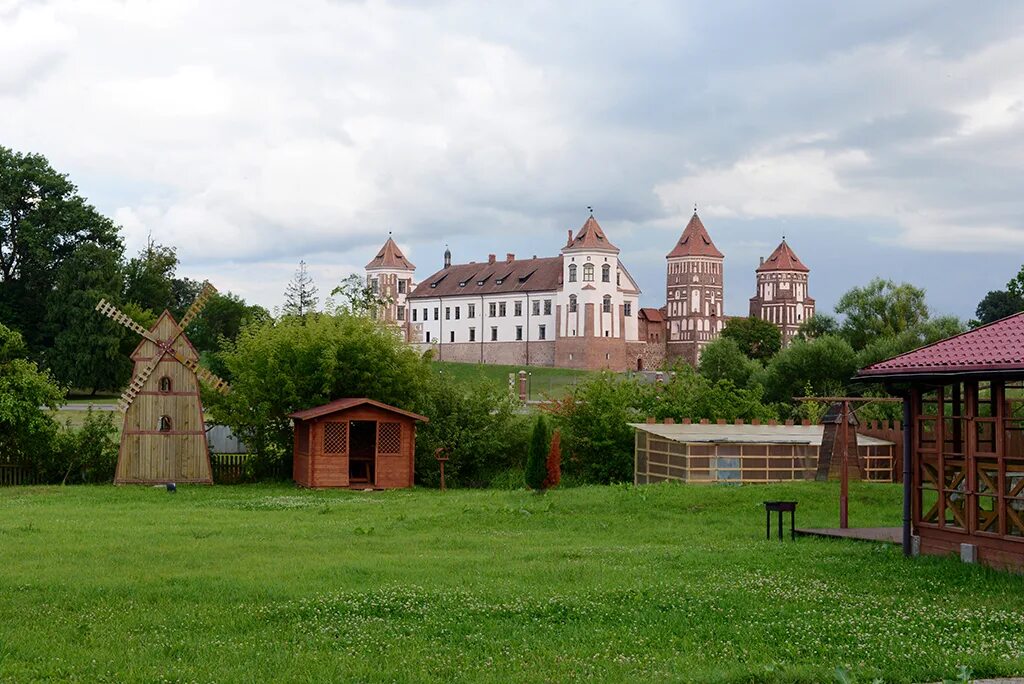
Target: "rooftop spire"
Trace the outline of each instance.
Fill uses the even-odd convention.
[[[713,243],[709,234],[697,214],[695,204],[695,211],[674,248],[667,256],[667,258],[694,256],[699,256],[723,258],[724,256]]]

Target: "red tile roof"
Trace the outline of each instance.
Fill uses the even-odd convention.
[[[595,218],[591,214],[574,238],[569,233],[569,240],[562,251],[585,250],[607,250],[617,253],[621,251],[609,241]]]
[[[784,239],[772,253],[756,270],[757,272],[778,271],[794,271],[809,272],[809,268],[803,264],[792,249]]]
[[[414,270],[415,266],[404,256],[393,239],[389,236],[379,252],[373,260],[366,265],[366,269],[377,268],[388,268]]]
[[[520,293],[557,290],[561,282],[563,261],[561,256],[555,257],[525,259],[451,265],[423,279],[409,295],[410,299],[450,296],[478,296],[482,294],[507,293]]]
[[[666,258],[697,256],[723,258],[724,256],[715,246],[711,238],[696,212],[695,212],[686,226],[679,240],[673,249]]]
[[[367,398],[341,398],[324,405],[292,413],[288,417],[301,420],[306,420],[342,411],[365,404],[369,404],[378,408],[425,422],[430,422],[427,417]]]
[[[860,370],[856,377],[870,379],[881,376],[891,377],[1017,371],[1024,374],[1024,313],[1020,313],[877,363]]]
[[[660,309],[654,308],[644,307],[639,310],[641,315],[651,322],[662,322],[665,320],[663,314]]]

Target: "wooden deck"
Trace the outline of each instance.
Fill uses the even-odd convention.
[[[802,536],[808,536],[869,541],[897,544],[902,544],[902,527],[887,527],[885,528],[850,528],[844,529],[838,528],[796,529],[795,534]]]

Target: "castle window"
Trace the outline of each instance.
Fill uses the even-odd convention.
[[[544,315],[550,315],[552,311],[551,303],[551,299],[544,299]]]
[[[523,337],[523,327],[521,326],[516,326],[516,340],[518,341],[522,341]]]
[[[610,265],[605,263],[602,267],[602,282],[610,282]]]
[[[406,292],[406,281],[404,280],[399,280],[398,283],[398,293],[401,294],[405,294]]]
[[[625,302],[624,305],[624,315],[627,317],[631,316],[632,308],[631,302]]]
[[[570,264],[568,268],[568,282],[576,282],[577,278],[577,266],[574,264]]]
[[[621,273],[617,270],[616,277],[616,282],[617,286],[621,286]]]
[[[417,322],[418,310],[414,308],[412,310],[412,318],[413,322]]]
[[[594,279],[594,264],[588,263],[584,264],[583,273],[583,282],[592,282]]]
[[[498,303],[498,312],[499,317],[506,317],[506,302],[503,301]]]
[[[540,325],[538,329],[538,340],[546,340],[546,325]]]
[[[522,315],[522,302],[518,300],[514,302],[514,316],[518,317]]]
[[[577,312],[577,295],[570,295],[569,300],[569,313],[573,313]]]
[[[455,342],[455,331],[453,330],[451,331],[450,332],[450,342]]]
[[[434,310],[434,320],[439,320],[439,311],[440,311],[439,307],[435,307]]]
[[[475,304],[468,304],[467,318],[471,319],[475,318]]]
[[[540,300],[534,300],[532,303],[532,312],[534,316],[540,315]]]
[[[474,343],[475,339],[475,328],[470,326],[469,331],[469,341]]]
[[[611,313],[612,310],[611,297],[610,295],[605,295],[603,298],[603,312],[607,313]]]
[[[405,306],[397,306],[397,321],[405,321]]]
[[[492,318],[496,316],[496,308],[497,306],[495,302],[490,302],[489,305],[489,314]]]
[[[498,337],[498,329],[496,326],[492,326],[491,329],[491,341],[497,341]]]
[[[455,319],[458,320],[460,319],[461,307],[457,306],[455,308]]]
[[[168,393],[172,390],[172,386],[171,379],[166,376],[162,376],[159,381],[159,391],[163,393]]]
[[[166,415],[161,415],[158,421],[158,430],[161,432],[170,432],[172,428],[171,418]]]
[[[373,277],[370,282],[371,291],[375,294],[379,292],[379,280]]]
[[[445,320],[450,320],[451,318],[451,307],[445,307]]]

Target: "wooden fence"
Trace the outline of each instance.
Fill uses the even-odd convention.
[[[0,486],[10,486],[38,484],[39,480],[36,471],[32,466],[20,464],[8,463],[0,463]]]

